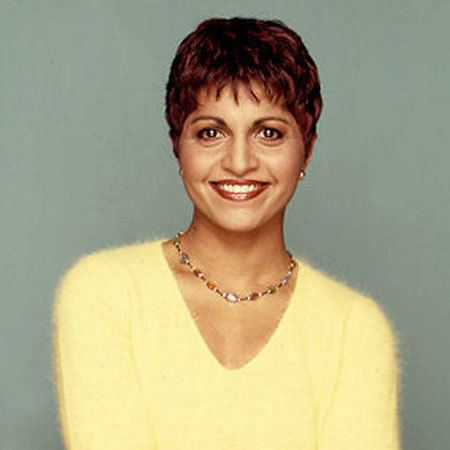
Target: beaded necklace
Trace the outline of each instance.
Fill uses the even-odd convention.
[[[180,243],[180,236],[186,232],[184,231],[179,231],[171,240],[178,252],[181,263],[188,265],[193,274],[204,281],[209,289],[215,292],[227,301],[232,303],[236,303],[242,301],[254,301],[267,294],[273,294],[287,284],[292,274],[292,272],[296,265],[296,262],[291,253],[287,251],[290,258],[289,270],[279,283],[270,286],[265,290],[258,292],[254,292],[242,297],[230,292],[223,292],[211,281],[207,279],[203,272],[197,269],[191,262],[189,255],[182,251]]]

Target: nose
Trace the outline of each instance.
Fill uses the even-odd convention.
[[[237,176],[243,176],[250,172],[254,171],[258,166],[258,159],[251,144],[247,140],[244,136],[237,136],[233,138],[222,159],[222,167]]]

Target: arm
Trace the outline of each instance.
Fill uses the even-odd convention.
[[[131,348],[127,310],[127,274],[124,269],[94,254],[83,257],[66,272],[60,281],[56,291],[53,313],[53,365],[62,435],[67,450],[156,450],[151,430],[151,425],[143,398]]]
[[[336,378],[334,391],[328,405],[322,429],[319,435],[319,450],[401,450],[401,439],[398,402],[400,380],[400,369],[397,357],[398,342],[392,326],[386,315],[377,303],[370,298],[355,304],[346,325],[339,370]]]

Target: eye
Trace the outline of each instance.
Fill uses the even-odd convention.
[[[217,138],[217,129],[210,127],[205,127],[198,131],[196,135],[198,138],[208,140],[213,140],[216,136]]]
[[[260,130],[263,132],[263,137],[266,138],[271,141],[276,140],[272,138],[275,136],[276,139],[280,139],[283,137],[283,133],[277,129],[276,128],[268,127],[264,127]]]

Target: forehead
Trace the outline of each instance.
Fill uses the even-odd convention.
[[[234,90],[231,83],[227,83],[223,85],[202,86],[198,91],[196,99],[198,106],[188,114],[183,124],[183,129],[187,125],[191,125],[204,116],[215,117],[220,117],[223,122],[239,124],[245,126],[258,122],[264,119],[273,118],[284,119],[287,125],[291,127],[296,131],[301,132],[298,122],[286,105],[284,97],[275,94],[271,96],[267,94],[266,89],[257,83],[249,84],[237,82]]]
[[[259,83],[252,81],[249,84],[239,81],[233,86],[231,82],[221,86],[217,84],[206,86],[200,88],[197,95],[198,109],[221,106],[244,106],[268,108],[284,109],[284,102],[282,98],[278,98],[275,94],[272,99],[264,88]]]

